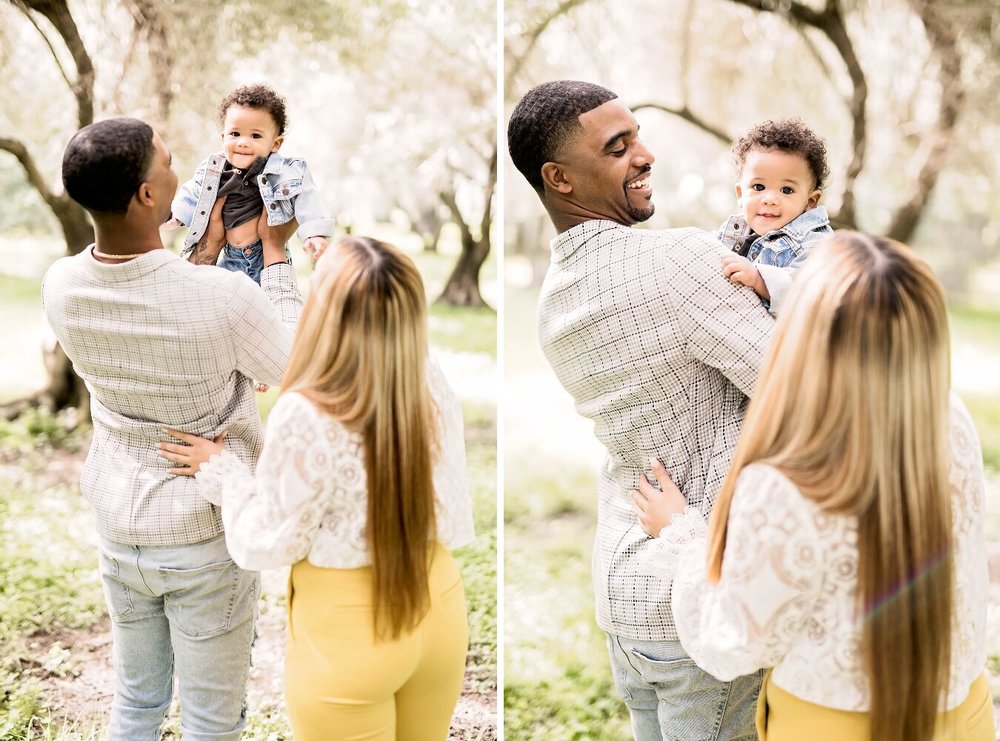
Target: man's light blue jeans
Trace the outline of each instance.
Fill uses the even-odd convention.
[[[182,737],[187,741],[237,741],[245,722],[245,699],[260,588],[259,574],[239,569],[227,551],[224,535],[198,544],[165,547],[133,546],[100,540],[100,571],[112,620],[113,662],[117,677],[109,727],[108,741],[160,741],[160,728],[171,703],[175,667],[179,686]]]
[[[629,708],[635,741],[752,741],[757,738],[754,726],[755,708],[764,673],[763,671],[728,682],[721,682],[697,666],[684,650],[679,641],[647,641],[630,639],[608,634],[608,645],[616,688]]]

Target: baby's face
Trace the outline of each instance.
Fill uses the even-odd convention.
[[[755,234],[762,235],[782,227],[818,203],[822,191],[813,188],[813,177],[806,159],[798,154],[773,149],[769,150],[751,150],[746,157],[739,182],[736,186],[736,195],[743,214]]]
[[[227,110],[224,118],[222,136],[224,149],[227,160],[236,168],[245,170],[249,168],[258,157],[268,157],[270,153],[278,150],[284,138],[278,135],[277,127],[271,115],[264,109],[232,105]]]

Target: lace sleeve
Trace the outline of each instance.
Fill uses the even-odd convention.
[[[707,536],[707,527],[705,519],[698,509],[692,506],[687,506],[684,511],[673,515],[668,526],[662,529],[659,536],[647,550],[644,557],[646,569],[654,573],[658,579],[668,583],[675,578],[679,563],[685,551],[689,550],[704,553]]]
[[[428,386],[437,407],[438,434],[438,451],[433,473],[436,505],[437,539],[445,547],[452,550],[471,543],[475,538],[471,498],[468,482],[463,420],[461,404],[446,380],[438,364],[433,358],[429,358],[427,372]]]
[[[697,664],[724,682],[777,663],[799,635],[814,603],[822,578],[822,557],[811,506],[788,480],[771,467],[750,465],[740,474],[732,505],[720,583],[708,584],[705,569],[705,548],[684,550],[672,585],[672,605],[680,641]]]
[[[259,570],[293,564],[307,556],[332,494],[327,488],[334,479],[332,468],[338,453],[337,446],[349,446],[349,434],[338,424],[339,438],[333,438],[323,430],[321,414],[307,399],[296,393],[284,393],[275,404],[266,425],[264,447],[257,469],[255,481],[244,476],[225,476],[222,486],[222,514],[228,547],[235,561],[244,569]]]

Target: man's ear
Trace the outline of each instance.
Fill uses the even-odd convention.
[[[148,207],[153,205],[153,200],[152,191],[148,182],[141,182],[135,196],[140,205]]]
[[[283,143],[284,137],[282,136],[277,136],[274,141],[272,145],[271,152],[277,152]]]
[[[817,189],[810,193],[807,203],[807,210],[811,209],[816,207],[821,197],[822,193],[821,189]]]
[[[573,191],[573,186],[569,183],[563,166],[554,162],[547,162],[542,165],[541,172],[543,184],[550,189],[560,193],[567,194]]]

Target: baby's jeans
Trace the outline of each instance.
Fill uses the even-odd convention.
[[[259,239],[245,247],[237,247],[227,244],[224,248],[221,259],[217,265],[231,271],[245,273],[259,285],[261,273],[264,266],[262,243]],[[286,260],[291,265],[291,256],[286,244],[285,250]]]

